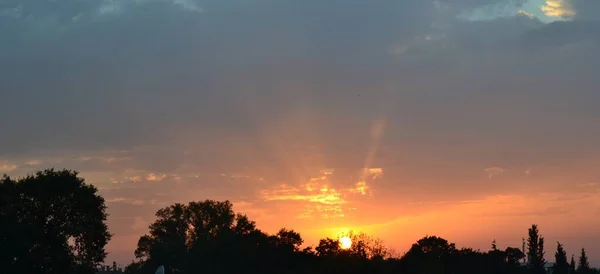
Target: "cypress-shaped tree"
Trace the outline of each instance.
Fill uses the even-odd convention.
[[[591,272],[591,268],[584,248],[582,248],[581,251],[581,253],[578,264],[577,269],[578,274],[590,274]]]
[[[555,254],[554,274],[569,274],[569,264],[566,253],[561,243],[557,241],[557,250]]]
[[[544,264],[546,263],[544,256],[544,239],[539,235],[539,231],[537,225],[533,224],[531,228],[528,229],[529,234],[528,239],[528,269],[530,274],[545,274]]]

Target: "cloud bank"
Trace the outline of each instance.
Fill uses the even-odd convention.
[[[543,1],[532,10],[530,1],[480,0],[325,1],[151,0],[123,1],[7,1],[0,2],[0,172],[18,176],[45,167],[74,168],[102,190],[111,210],[111,226],[121,246],[111,246],[111,252],[128,255],[157,208],[171,203],[205,199],[230,199],[268,230],[280,224],[307,228],[316,221],[329,227],[390,224],[411,216],[436,216],[440,206],[497,197],[519,197],[518,209],[533,205],[529,216],[536,216],[547,207],[526,195],[542,189],[552,194],[577,192],[573,186],[598,182],[599,99],[597,70],[600,66],[598,2],[590,0]],[[548,24],[539,19],[543,14],[566,19]],[[515,216],[515,210],[493,214]],[[593,202],[587,208],[599,210]]]

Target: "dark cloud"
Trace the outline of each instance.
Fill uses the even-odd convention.
[[[453,135],[475,134],[479,140],[469,140],[468,146],[502,143],[520,149],[535,142],[544,151],[549,145],[559,151],[569,132],[584,130],[589,137],[579,136],[580,140],[591,140],[599,133],[587,126],[593,110],[593,69],[599,61],[588,54],[597,48],[596,23],[564,22],[545,25],[535,19],[519,16],[483,22],[459,22],[426,1],[392,1],[375,5],[363,1],[339,2],[305,1],[301,2],[261,1],[252,4],[229,1],[209,1],[201,4],[203,12],[190,12],[171,3],[159,2],[125,8],[120,14],[75,25],[50,37],[39,37],[36,43],[25,43],[3,51],[1,72],[5,80],[0,83],[3,101],[1,127],[9,129],[1,137],[0,152],[5,155],[31,154],[48,149],[90,154],[103,149],[126,150],[145,145],[154,149],[137,158],[149,159],[146,170],[173,169],[179,165],[182,152],[189,148],[208,151],[195,160],[209,165],[215,159],[242,164],[263,151],[264,164],[278,162],[278,152],[274,152],[274,142],[297,145],[300,153],[317,143],[325,161],[334,166],[357,165],[333,156],[351,148],[360,153],[368,151],[370,125],[374,119],[387,119],[389,125],[383,142],[428,140],[425,148],[443,153],[438,146]],[[443,1],[446,5],[465,9],[502,3],[474,1]],[[232,151],[227,149],[241,140],[256,148]],[[542,111],[547,108],[560,109],[561,113],[550,119]],[[431,26],[440,20],[448,24],[444,29]],[[539,142],[540,131],[552,132]],[[443,135],[430,136],[436,130],[447,130]],[[342,132],[358,132],[340,139]]]
[[[241,200],[266,208],[257,193],[285,183],[297,187],[327,168],[338,170],[331,183],[340,188],[350,187],[358,177],[355,171],[365,167],[383,168],[384,178],[367,182],[379,201],[411,203],[474,199],[494,193],[514,193],[573,184],[593,178],[595,167],[586,164],[597,160],[598,121],[598,81],[600,24],[582,19],[593,18],[594,2],[572,2],[579,14],[577,20],[546,24],[537,19],[515,13],[523,2],[459,0],[347,1],[232,1],[199,1],[189,6],[160,1],[128,2],[112,12],[101,12],[104,2],[76,1],[50,5],[55,1],[2,2],[0,24],[0,164],[19,174],[43,167],[72,168],[82,171],[87,180],[101,187],[111,209],[111,226],[122,235],[139,235],[139,225],[164,204],[211,198]],[[507,171],[490,179],[484,169],[499,166]],[[515,15],[496,18],[514,8]],[[395,219],[387,215],[373,219]],[[523,171],[533,167],[529,177]]]
[[[571,0],[569,1],[576,13],[575,18],[582,20],[600,20],[600,2],[593,0]]]

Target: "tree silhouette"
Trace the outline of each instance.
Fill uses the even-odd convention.
[[[555,259],[554,272],[552,273],[559,274],[569,274],[569,265],[566,253],[563,247],[560,243],[561,242],[557,242],[557,250],[555,254]]]
[[[76,171],[47,169],[25,177],[15,180],[5,175],[0,181],[0,191],[2,198],[0,204],[0,250],[0,260],[8,273],[94,273],[96,268],[107,256],[104,248],[111,236],[107,229],[104,199],[97,195],[97,189],[85,183]]]
[[[191,202],[186,205],[182,204],[176,204],[159,210],[156,214],[157,220],[151,224],[149,234],[143,236],[139,239],[137,248],[135,252],[138,262],[128,268],[129,273],[145,273],[163,264],[166,270],[173,273],[199,273],[203,272],[214,273],[268,273],[273,272],[278,273],[283,267],[297,265],[298,260],[311,253],[299,251],[303,241],[300,234],[290,229],[283,228],[273,235],[268,235],[257,229],[254,222],[249,220],[245,215],[235,213],[232,209],[232,205],[228,200],[224,202],[209,200],[198,202]]]
[[[454,243],[450,243],[445,239],[435,236],[425,236],[425,237],[417,241],[401,259],[408,265],[411,272],[416,273],[444,273],[448,270],[452,256],[458,253]]]
[[[340,254],[341,250],[342,250],[340,246],[339,240],[335,240],[330,238],[320,239],[318,246],[315,249],[317,253],[318,256],[325,257],[332,257],[337,255]]]
[[[532,274],[544,274],[545,270],[544,266],[546,262],[544,258],[544,239],[539,235],[538,226],[534,224],[528,230],[529,234],[528,239],[528,255],[527,253],[529,273]]]
[[[184,204],[178,203],[157,210],[155,221],[149,225],[147,234],[140,237],[135,252],[136,260],[124,268],[127,274],[153,274],[160,265],[164,266],[167,274],[222,273],[279,274],[328,273],[356,274],[361,273],[386,274],[396,273],[409,274],[539,274],[544,273],[544,240],[535,224],[530,227],[527,242],[528,264],[524,267],[519,263],[525,256],[520,248],[507,247],[502,251],[494,239],[488,252],[465,248],[457,249],[455,244],[436,236],[426,236],[416,241],[401,258],[395,258],[383,242],[364,233],[347,233],[353,244],[347,249],[342,249],[339,240],[330,238],[321,239],[316,247],[302,247],[304,241],[301,235],[292,229],[283,228],[271,235],[259,230],[247,216],[234,212],[229,201],[206,200]],[[105,222],[106,218],[104,200],[93,186],[87,185],[74,171],[49,169],[15,180],[5,175],[0,178],[0,262],[4,268],[2,274],[32,273],[49,274],[92,274],[106,256],[104,247],[110,238]],[[554,274],[575,273],[574,255],[569,265],[563,245],[557,242]],[[590,267],[585,249],[582,249],[577,273],[592,274],[598,272]],[[101,273],[121,272],[114,261],[111,266],[103,266]]]
[[[522,249],[511,247],[507,247],[505,251],[506,255],[506,262],[510,265],[515,266],[519,265],[519,261],[525,258],[525,254],[520,250]]]
[[[585,248],[582,248],[577,267],[577,273],[580,274],[591,274],[592,272],[592,270],[589,264],[589,263],[585,250]]]

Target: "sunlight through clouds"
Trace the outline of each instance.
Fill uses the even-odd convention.
[[[546,3],[541,8],[545,15],[552,17],[556,17],[569,18],[575,16],[576,12],[571,5],[568,0],[546,0]]]
[[[0,127],[0,175],[21,176],[48,167],[75,169],[107,199],[112,231],[118,239],[109,250],[109,260],[130,261],[139,233],[128,235],[130,226],[155,219],[155,210],[172,203],[206,199],[227,200],[266,230],[275,231],[283,224],[303,232],[316,230],[307,243],[316,244],[324,229],[339,227],[359,228],[400,220],[376,232],[402,245],[428,233],[453,233],[484,240],[487,248],[489,235],[470,235],[487,215],[502,217],[485,222],[496,236],[507,237],[507,232],[498,228],[504,222],[547,218],[555,222],[563,211],[579,205],[590,217],[599,208],[588,196],[586,205],[571,200],[563,209],[555,199],[573,199],[572,192],[595,192],[598,186],[598,140],[600,136],[598,103],[598,23],[590,21],[600,15],[596,0],[405,0],[383,1],[290,1],[166,0],[36,1],[0,0],[0,32],[4,38],[0,55],[0,88],[5,102],[27,102],[0,107]],[[557,222],[553,229],[566,230],[591,223],[583,217],[572,222]],[[564,192],[563,197],[535,196],[541,191]]]
[[[383,169],[379,168],[367,168],[361,170],[360,180],[350,188],[333,185],[332,180],[336,173],[333,169],[324,169],[320,171],[320,175],[309,179],[308,182],[299,185],[298,187],[284,184],[265,190],[260,191],[261,198],[265,201],[294,202],[304,202],[303,211],[296,217],[299,219],[312,219],[316,217],[328,219],[345,217],[345,210],[356,210],[355,206],[350,205],[352,202],[348,199],[348,195],[373,196],[371,188],[366,181],[382,178],[383,174]],[[338,178],[336,181],[343,180]]]

